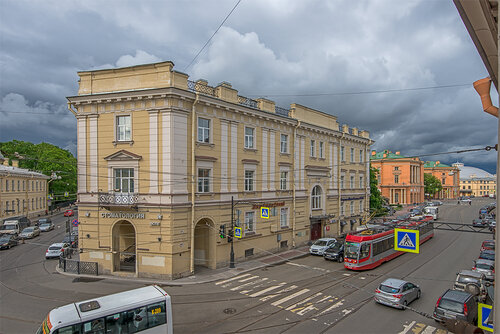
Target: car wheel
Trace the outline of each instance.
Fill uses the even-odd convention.
[[[338,260],[339,264],[340,263],[344,262],[344,259],[342,255],[339,255]]]
[[[417,295],[416,299],[419,299],[421,296],[421,290],[419,289],[417,293]]]
[[[404,302],[403,300],[402,307],[401,309],[404,310],[406,309],[407,305],[408,304],[406,300]]]

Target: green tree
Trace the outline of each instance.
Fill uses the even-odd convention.
[[[427,194],[432,197],[433,196],[437,193],[442,190],[442,185],[439,179],[434,176],[431,174],[426,174],[425,172],[424,176],[424,180],[425,194]]]
[[[9,142],[0,142],[0,150],[5,157],[11,159],[19,160],[19,167],[42,173],[50,177],[54,173],[59,177],[49,183],[49,193],[54,194],[56,201],[74,200],[76,198],[77,184],[77,160],[70,152],[48,143],[35,144],[28,142],[14,140]],[[65,192],[69,193],[68,198],[64,197]]]
[[[372,167],[370,167],[370,209],[379,211],[378,210],[382,209],[383,201],[381,194],[377,186],[378,184],[377,174],[378,176],[378,170]]]

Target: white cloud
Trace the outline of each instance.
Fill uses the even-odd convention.
[[[136,50],[136,52],[135,56],[128,55],[124,55],[119,58],[116,63],[117,68],[118,67],[125,67],[143,64],[149,63],[153,63],[162,61],[160,58],[141,50]]]

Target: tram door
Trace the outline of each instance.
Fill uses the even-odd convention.
[[[311,241],[317,240],[317,239],[321,238],[321,222],[316,222],[318,223],[312,223],[311,226],[310,237],[311,235]]]

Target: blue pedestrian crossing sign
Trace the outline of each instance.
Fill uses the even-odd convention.
[[[397,229],[397,227],[394,231],[394,249],[398,251],[402,251],[415,253],[419,253],[419,230],[401,229]]]
[[[493,324],[489,316],[493,317],[492,308],[492,306],[490,305],[479,303],[478,306],[478,327],[484,330],[488,331],[493,332]]]
[[[269,219],[269,208],[267,207],[261,207],[261,218]]]
[[[234,236],[237,238],[242,238],[242,228],[240,227],[235,227],[234,232]]]

